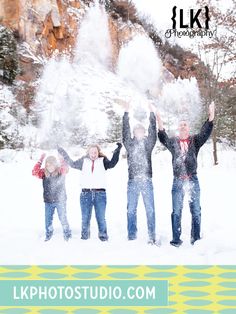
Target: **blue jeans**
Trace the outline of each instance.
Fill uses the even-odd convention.
[[[185,192],[184,187],[185,189],[185,184],[189,184],[189,204],[190,210],[192,217],[191,240],[193,242],[200,239],[201,214],[200,199],[200,191],[199,182],[196,174],[189,179],[185,180],[180,178],[174,178],[172,189],[172,207],[173,209],[171,217],[172,221],[172,225],[173,241],[175,242],[179,242],[181,234],[181,221],[183,205],[184,196]]]
[[[53,224],[52,226],[53,220],[53,216],[56,208],[57,210],[58,216],[62,226],[64,234],[66,235],[70,235],[71,233],[71,231],[67,220],[66,209],[66,202],[57,202],[53,203],[45,203],[45,219],[46,235],[48,236],[52,235],[53,231]]]
[[[88,239],[90,236],[90,224],[93,206],[94,206],[96,219],[97,220],[98,228],[99,232],[98,235],[101,240],[107,240],[108,238],[107,233],[107,229],[105,217],[106,204],[107,202],[106,196],[106,192],[104,191],[87,191],[85,192],[81,192],[80,198],[80,202],[82,214],[82,229],[81,238],[84,239]]]
[[[146,212],[148,232],[149,238],[151,240],[155,240],[156,236],[155,231],[155,208],[154,203],[153,186],[151,178],[136,178],[128,180],[127,198],[128,202],[127,209],[128,231],[128,238],[131,240],[136,238],[137,234],[137,208],[140,192],[142,195]]]

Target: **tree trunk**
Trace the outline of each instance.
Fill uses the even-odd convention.
[[[217,132],[213,131],[213,153],[214,161],[214,165],[218,165],[218,161],[217,150],[217,144],[216,133]]]

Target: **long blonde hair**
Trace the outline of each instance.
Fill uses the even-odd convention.
[[[89,150],[92,148],[97,148],[98,152],[98,156],[99,158],[103,157],[106,158],[106,155],[101,151],[101,147],[97,144],[91,144],[87,149],[87,156],[89,156]]]
[[[60,167],[58,162],[56,158],[57,157],[52,156],[48,156],[45,161],[45,176],[47,177],[52,176],[56,176],[60,174]],[[47,169],[47,165],[48,163],[52,164],[55,168],[55,171],[52,173],[50,173]]]

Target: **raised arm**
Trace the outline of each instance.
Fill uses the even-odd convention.
[[[129,120],[129,113],[127,112],[125,112],[123,118],[122,135],[123,139],[123,143],[126,148],[128,147],[132,139],[131,138],[131,132]]]
[[[157,139],[157,135],[156,118],[153,110],[152,112],[151,110],[149,120],[148,137],[148,141],[149,145],[153,148],[155,146]]]
[[[158,137],[160,141],[168,150],[172,151],[172,141],[168,136],[163,126],[163,122],[162,120],[159,112],[157,112],[156,117],[158,125]]]
[[[84,157],[81,158],[75,161],[72,160],[67,153],[63,148],[59,147],[58,149],[58,153],[62,156],[67,164],[71,167],[77,169],[82,170],[84,159]]]
[[[158,128],[160,132],[161,131],[164,130],[163,123],[163,121],[162,120],[159,112],[156,112],[156,119],[158,124]]]
[[[201,147],[209,138],[211,134],[213,127],[213,121],[211,121],[207,120],[203,125],[199,133],[194,136],[194,138],[199,147]]]
[[[130,127],[129,118],[130,104],[127,102],[122,102],[123,108],[124,106],[124,111],[122,127],[122,135],[123,143],[126,149],[128,148],[130,144],[132,139],[131,136],[131,131]]]
[[[36,178],[42,179],[44,176],[44,169],[41,168],[42,164],[43,161],[46,155],[47,154],[42,154],[39,160],[35,165],[32,171],[32,175],[38,177]]]
[[[209,107],[209,115],[208,119],[203,125],[199,133],[194,136],[195,140],[199,147],[201,147],[209,138],[211,134],[213,127],[213,122],[215,114],[215,107],[214,102],[212,102]]]
[[[121,143],[117,143],[117,147],[118,146],[115,150],[113,154],[112,158],[110,161],[109,159],[105,157],[103,163],[104,163],[104,167],[106,170],[115,167],[119,160],[120,151],[122,147],[122,144]]]

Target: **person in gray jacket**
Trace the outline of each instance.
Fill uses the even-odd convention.
[[[155,210],[153,189],[152,176],[152,152],[157,140],[156,119],[155,115],[151,106],[150,107],[151,112],[150,113],[148,135],[145,137],[145,129],[143,125],[139,124],[135,125],[133,130],[134,136],[132,138],[129,120],[129,104],[125,104],[125,112],[123,118],[123,143],[127,151],[128,171],[129,180],[128,178],[127,198],[128,202],[127,207],[127,218],[128,222],[127,226],[128,230],[128,240],[135,240],[137,237],[137,206],[140,193],[142,194],[143,199],[146,212],[149,241],[150,244],[156,244],[155,217]]]

